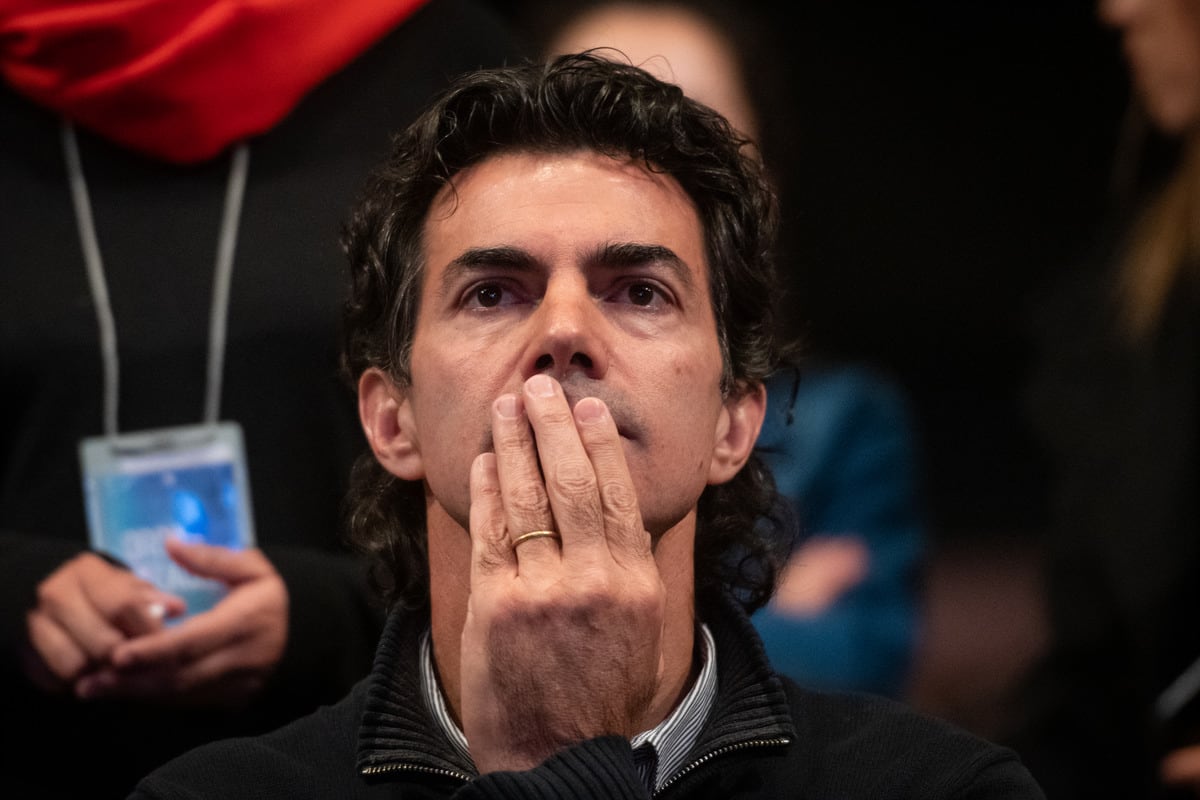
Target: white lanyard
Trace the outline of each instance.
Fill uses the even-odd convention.
[[[64,155],[68,171],[69,183],[91,291],[97,315],[104,372],[104,434],[115,437],[118,427],[119,367],[115,324],[83,169],[73,126],[65,121],[62,132]],[[248,170],[249,149],[245,143],[240,143],[233,152],[218,240],[210,318],[206,391],[203,420],[205,424],[214,424],[218,421],[231,277],[238,229]]]

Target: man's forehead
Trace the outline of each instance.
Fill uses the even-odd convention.
[[[664,248],[696,270],[698,279],[708,275],[704,228],[693,201],[674,177],[631,157],[615,157],[589,150],[549,152],[519,150],[499,152],[455,174],[449,183],[439,191],[425,219],[423,242],[429,268],[445,266],[459,254],[445,252],[446,247],[483,249],[509,247],[570,246],[578,258],[628,244]]]
[[[563,164],[567,163],[601,165],[613,172],[619,172],[629,181],[643,184],[641,188],[648,192],[665,192],[674,194],[695,211],[691,198],[671,174],[648,163],[643,159],[626,154],[609,154],[585,148],[573,150],[534,150],[514,149],[497,151],[464,168],[453,174],[435,196],[427,215],[427,221],[453,214],[465,194],[475,193],[492,185],[484,180],[482,187],[476,179],[481,172],[492,176],[501,165],[511,181],[521,183],[548,183],[564,180]]]

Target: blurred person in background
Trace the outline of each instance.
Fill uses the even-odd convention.
[[[773,601],[753,617],[774,667],[805,685],[822,688],[863,690],[898,698],[905,694],[919,638],[920,578],[926,538],[917,447],[906,399],[897,385],[870,367],[829,361],[804,351],[768,382],[768,413],[756,448],[773,471],[781,493],[795,506],[803,533]],[[796,133],[791,115],[783,111],[766,23],[745,8],[711,0],[602,0],[533,7],[523,28],[530,33],[534,49],[548,56],[604,47],[682,88],[691,96],[722,113],[742,133],[758,144],[770,169],[774,155],[795,144]]]
[[[0,759],[9,796],[117,797],[156,764],[210,739],[266,730],[340,696],[368,671],[383,617],[360,562],[339,542],[340,509],[348,466],[365,446],[352,396],[336,377],[341,264],[337,227],[368,171],[431,93],[459,71],[502,62],[514,50],[507,27],[487,6],[470,0],[324,1],[320,0],[147,2],[17,0],[0,9],[0,183],[6,199],[0,225],[0,483],[0,715],[7,735]],[[185,618],[182,599],[162,592],[88,544],[78,446],[87,437],[199,423],[210,411],[243,427],[257,547],[243,551],[171,542],[169,555],[190,572],[223,583],[228,593],[212,610]],[[219,300],[218,230],[229,248],[227,299]],[[105,308],[116,334],[112,354],[102,352]],[[222,343],[213,349],[213,322],[220,317]],[[110,363],[115,393],[105,390]]]
[[[1054,466],[1055,519],[1048,541],[1048,595],[1052,629],[1051,650],[1029,675],[1024,698],[1028,715],[1013,741],[1052,798],[1200,796],[1200,661],[1200,531],[1197,524],[1197,372],[1200,367],[1200,64],[1200,3],[1195,0],[1104,0],[1098,4],[1098,15],[1119,34],[1131,75],[1130,133],[1116,165],[1123,195],[1113,211],[1116,218],[1092,262],[1070,273],[1060,288],[1047,294],[1036,315],[1042,355],[1029,395],[1031,411],[1042,432]]]

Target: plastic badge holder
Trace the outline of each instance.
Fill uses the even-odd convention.
[[[169,558],[163,543],[169,537],[239,549],[252,547],[255,542],[242,433],[237,423],[225,423],[179,427],[84,439],[80,446],[91,547],[123,561],[137,575],[186,600],[188,616],[209,609],[227,592],[224,584],[189,573]]]

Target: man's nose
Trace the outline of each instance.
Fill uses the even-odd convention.
[[[552,283],[529,321],[532,328],[524,360],[523,378],[542,372],[562,381],[574,372],[591,379],[603,378],[608,366],[607,338],[605,333],[607,322],[597,300],[590,294],[585,285],[557,286]]]

